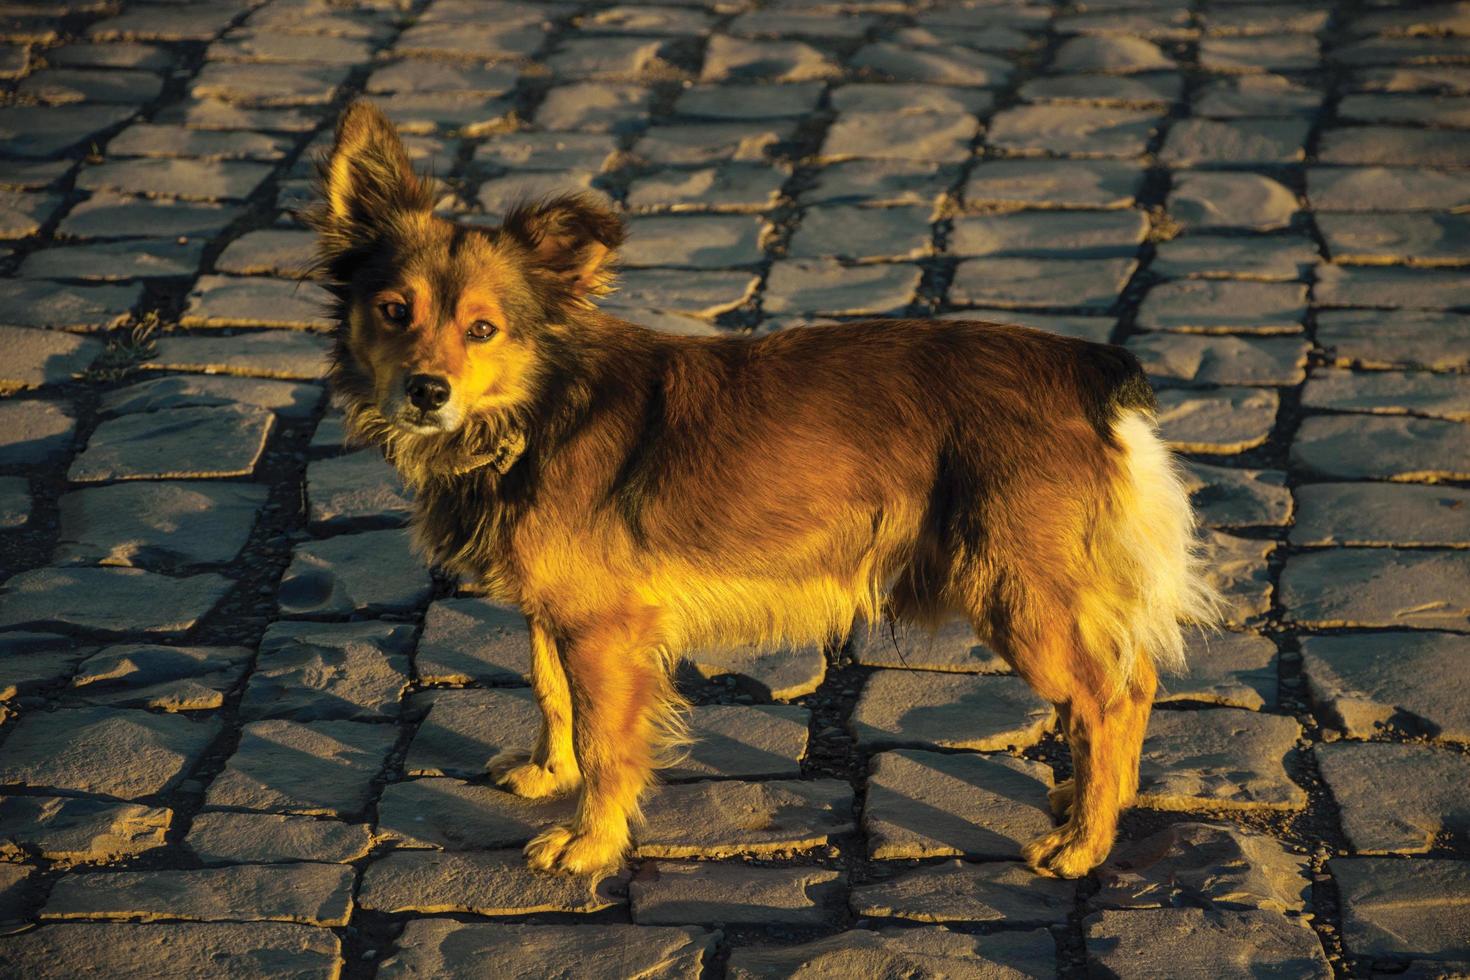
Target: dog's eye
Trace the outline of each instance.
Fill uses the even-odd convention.
[[[497,333],[498,329],[495,325],[485,320],[477,320],[470,325],[467,331],[467,336],[472,340],[483,342],[489,340]]]
[[[393,300],[380,305],[380,310],[385,318],[395,324],[402,325],[407,323],[409,319],[409,310],[405,304]]]

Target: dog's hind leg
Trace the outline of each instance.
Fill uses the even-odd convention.
[[[534,799],[555,795],[576,787],[582,780],[573,749],[571,697],[567,679],[554,636],[542,625],[533,619],[528,621],[531,638],[531,683],[542,717],[535,749],[530,752],[511,750],[503,751],[490,760],[488,768],[495,782],[519,796]]]

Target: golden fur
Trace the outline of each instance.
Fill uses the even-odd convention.
[[[515,209],[498,229],[468,229],[431,215],[431,194],[411,170],[391,126],[373,107],[349,107],[322,175],[320,272],[340,302],[332,381],[354,436],[381,446],[416,494],[415,536],[430,560],[520,606],[532,630],[534,690],[545,716],[534,749],[496,758],[492,773],[510,790],[532,798],[582,787],[572,823],[543,832],[525,848],[533,867],[589,873],[618,863],[661,750],[685,739],[669,666],[686,650],[719,645],[825,643],[885,614],[929,624],[960,615],[1044,697],[1056,705],[1074,756],[1075,780],[1053,794],[1068,823],[1028,846],[1027,860],[1048,875],[1083,875],[1108,853],[1120,808],[1132,799],[1157,666],[1181,663],[1180,621],[1212,619],[1213,599],[1200,574],[1193,517],[1173,460],[1153,430],[1152,395],[1132,355],[1113,347],[987,323],[880,321],[803,329],[757,338],[680,338],[654,333],[600,312],[591,301],[611,286],[621,222],[589,199],[568,197]],[[423,378],[443,386],[441,405],[423,395]]]

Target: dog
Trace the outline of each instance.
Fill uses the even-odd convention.
[[[415,495],[414,539],[430,561],[520,607],[531,633],[531,684],[543,717],[533,749],[492,759],[494,781],[524,798],[581,792],[571,823],[547,828],[524,847],[532,868],[591,875],[621,864],[642,796],[667,750],[688,740],[670,670],[683,652],[722,645],[826,643],[885,616],[930,627],[958,615],[1057,711],[1076,774],[1051,792],[1067,822],[1024,847],[1024,858],[1043,875],[1081,877],[1107,857],[1121,810],[1136,796],[1140,750],[1160,669],[1182,665],[1181,623],[1214,621],[1217,599],[1204,579],[1197,526],[1176,462],[1155,431],[1153,393],[1134,357],[1120,348],[997,323],[897,320],[804,327],[757,337],[680,337],[641,328],[598,309],[594,300],[612,290],[623,222],[588,196],[565,196],[515,207],[498,227],[468,227],[436,215],[430,183],[415,174],[391,123],[369,102],[347,108],[320,171],[321,201],[307,218],[318,234],[317,274],[334,296],[335,344],[329,378],[352,438],[380,446]]]

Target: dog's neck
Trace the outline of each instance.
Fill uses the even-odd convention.
[[[506,429],[490,452],[471,455],[454,467],[454,476],[464,476],[490,467],[503,476],[525,452],[527,441],[523,429],[513,427]]]

